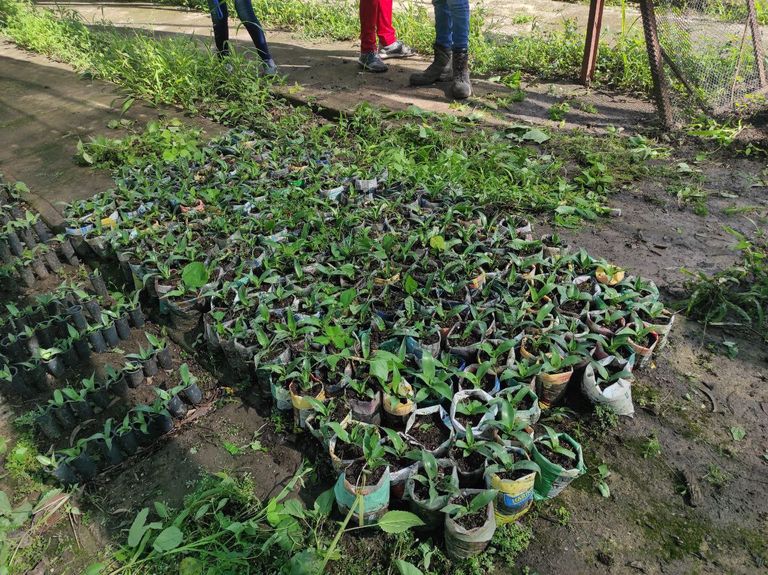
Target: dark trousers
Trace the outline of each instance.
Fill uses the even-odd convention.
[[[263,29],[254,12],[251,0],[234,0],[235,9],[239,18],[243,23],[251,38],[262,60],[266,61],[272,59]],[[228,25],[228,9],[226,0],[208,0],[208,4],[211,14],[213,25],[215,44],[220,54],[225,55],[229,53],[228,42],[229,38]]]

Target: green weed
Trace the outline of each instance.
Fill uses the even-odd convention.
[[[649,436],[647,440],[643,446],[643,456],[645,459],[658,457],[662,452],[661,445],[658,438],[655,433]]]
[[[554,104],[549,108],[548,112],[548,116],[550,120],[556,121],[560,121],[564,120],[566,115],[570,110],[570,105],[566,102],[562,102],[560,103]]]
[[[184,126],[177,118],[164,122],[150,121],[142,134],[133,133],[121,139],[116,139],[99,136],[93,137],[86,143],[79,141],[77,151],[77,158],[82,164],[106,168],[117,168],[124,165],[132,165],[139,161],[150,162],[164,161],[173,162],[179,158],[198,159],[200,152],[202,131]]]
[[[709,325],[717,325],[725,322],[764,329],[766,322],[765,310],[768,303],[768,263],[766,259],[768,245],[763,232],[759,230],[754,240],[750,240],[744,235],[730,228],[726,228],[738,241],[734,248],[741,256],[738,264],[720,272],[710,275],[703,272],[687,272],[694,278],[686,284],[690,295],[683,303],[687,313]]]
[[[554,512],[556,518],[558,522],[561,526],[565,526],[569,523],[571,518],[571,514],[569,510],[563,506],[559,506]]]
[[[599,436],[604,436],[618,427],[619,419],[615,412],[605,406],[597,403],[594,408],[594,417],[590,426],[594,433]]]

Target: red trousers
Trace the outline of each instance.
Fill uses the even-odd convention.
[[[392,25],[392,12],[393,0],[360,0],[360,5],[359,9],[361,28],[361,52],[374,52],[378,51],[377,42],[377,37],[382,45],[390,45],[396,41],[396,32]]]

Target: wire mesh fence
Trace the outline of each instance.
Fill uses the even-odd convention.
[[[765,90],[766,86],[765,63],[762,47],[762,35],[753,0],[655,0],[655,9],[659,43],[668,74],[674,77],[684,86],[685,98],[676,90],[672,101],[676,108],[692,104],[718,114],[766,107]]]

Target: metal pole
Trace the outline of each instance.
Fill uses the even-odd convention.
[[[673,112],[669,92],[669,87],[664,73],[662,52],[659,42],[653,0],[640,0],[640,6],[647,49],[654,87],[654,95],[658,112],[663,125],[667,128],[674,128]]]
[[[760,86],[763,87],[767,85],[764,55],[762,44],[762,38],[760,26],[758,24],[754,0],[746,0],[748,12],[748,22],[752,36],[753,45]]]
[[[583,85],[588,86],[593,79],[599,47],[599,42],[604,5],[605,0],[591,0],[587,28],[587,32],[583,59],[580,78]]]

